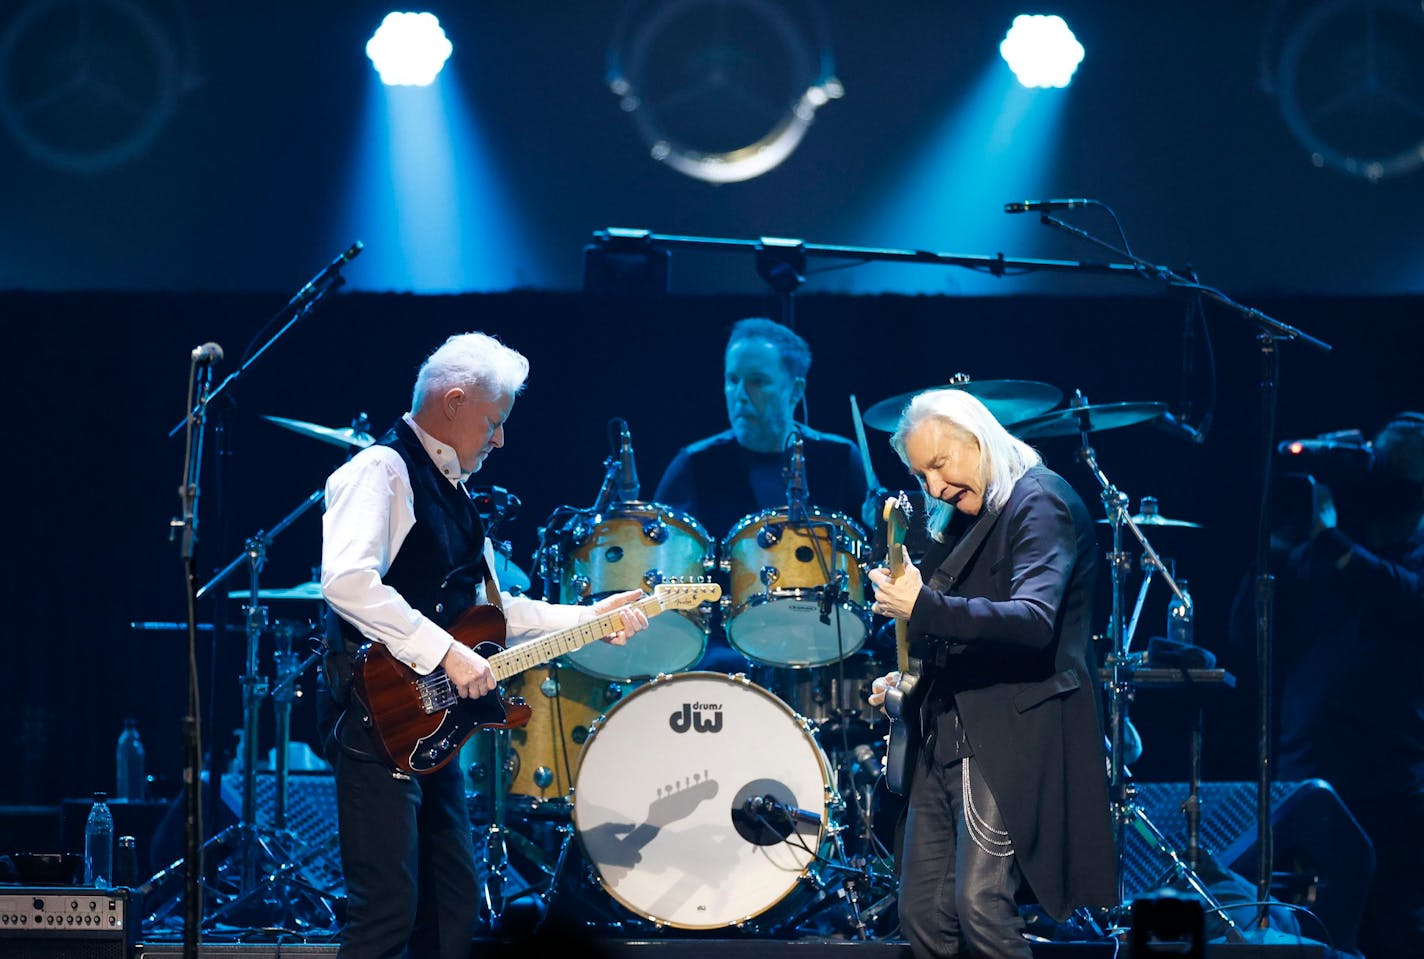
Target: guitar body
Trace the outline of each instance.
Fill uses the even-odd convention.
[[[922,740],[922,731],[920,727],[920,708],[923,686],[915,674],[906,672],[895,687],[887,689],[884,705],[889,721],[885,767],[886,787],[896,795],[907,796],[914,766]]]
[[[469,737],[483,728],[522,728],[529,720],[532,710],[522,699],[503,700],[497,693],[471,699],[457,698],[452,705],[432,711],[427,705],[431,698],[422,689],[444,687],[444,670],[439,668],[424,677],[396,659],[382,642],[367,642],[354,657],[354,691],[371,715],[375,740],[394,769],[414,776],[433,772],[452,760]],[[466,611],[449,630],[454,639],[488,660],[505,649],[505,618],[495,606],[475,606]]]

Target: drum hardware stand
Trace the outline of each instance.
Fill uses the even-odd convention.
[[[1101,487],[1101,496],[1113,533],[1112,551],[1108,555],[1111,577],[1112,604],[1107,634],[1112,647],[1107,659],[1111,675],[1109,683],[1110,751],[1109,799],[1111,803],[1118,855],[1116,865],[1118,911],[1126,907],[1125,863],[1127,826],[1131,825],[1161,853],[1168,857],[1176,871],[1225,924],[1227,938],[1234,942],[1245,941],[1237,925],[1195,872],[1194,865],[1183,860],[1136,800],[1135,789],[1126,777],[1124,758],[1128,707],[1133,691],[1132,671],[1141,661],[1140,654],[1129,653],[1130,636],[1125,617],[1125,583],[1133,564],[1124,549],[1123,526],[1130,529],[1143,550],[1146,571],[1160,573],[1177,597],[1189,605],[1191,600],[1185,595],[1129,512],[1129,496],[1113,485],[1100,466],[1085,429],[1080,431],[1079,457]],[[1074,405],[1087,405],[1080,391],[1074,398]],[[1188,803],[1188,817],[1198,814],[1196,804]],[[1199,770],[1193,767],[1193,776],[1199,775]]]
[[[198,599],[208,594],[241,565],[247,565],[249,590],[245,614],[246,657],[243,678],[243,741],[240,821],[208,839],[201,848],[206,853],[222,849],[223,859],[211,864],[214,880],[224,872],[234,877],[232,889],[220,891],[229,898],[206,917],[207,924],[235,913],[254,925],[333,928],[336,922],[331,895],[291,876],[321,849],[319,844],[307,847],[285,827],[291,706],[296,694],[295,681],[321,655],[315,652],[300,663],[291,648],[291,633],[276,629],[275,676],[271,686],[260,670],[258,659],[261,637],[271,626],[267,608],[260,603],[260,576],[271,542],[324,496],[324,490],[316,490],[276,525],[249,538],[242,552],[197,592]],[[256,774],[259,760],[260,706],[269,698],[273,700],[276,737],[274,817],[270,828],[258,827]],[[149,879],[145,886],[159,889],[163,879],[187,868],[181,859]],[[311,915],[295,912],[299,897],[289,894],[292,888],[304,893]],[[220,777],[211,777],[210,788],[220,790]],[[162,908],[149,914],[150,921],[164,914]]]

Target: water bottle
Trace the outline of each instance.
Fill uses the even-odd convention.
[[[146,776],[145,753],[135,719],[125,719],[124,728],[118,739],[116,749],[117,787],[116,798],[125,801],[141,801],[145,798]]]
[[[94,792],[94,802],[85,827],[85,884],[103,889],[111,887],[113,876],[113,857],[114,823],[104,792]]]
[[[1166,635],[1168,640],[1186,646],[1194,645],[1193,629],[1194,605],[1184,602],[1174,593],[1171,597],[1168,607]],[[1187,579],[1178,577],[1176,581],[1183,597],[1190,599]]]

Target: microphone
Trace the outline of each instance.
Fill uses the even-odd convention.
[[[1161,431],[1172,434],[1198,444],[1204,443],[1206,436],[1205,431],[1192,426],[1168,411],[1163,413],[1157,420],[1152,421],[1151,425]]]
[[[360,254],[364,247],[360,241],[355,241],[344,251],[335,258],[319,273],[299,290],[294,299],[299,300],[303,299],[314,291],[321,284],[337,274],[342,266]]]
[[[1058,210],[1071,209],[1092,204],[1093,200],[1085,198],[1062,198],[1034,201],[1010,202],[1004,205],[1004,212],[1012,214],[1028,212],[1048,212]]]
[[[853,757],[857,771],[862,773],[874,780],[880,776],[881,772],[880,764],[877,760],[871,747],[866,744],[860,744],[853,749]]]
[[[193,349],[191,355],[194,364],[200,366],[212,365],[222,361],[224,355],[222,347],[214,342],[207,342]]]
[[[636,502],[639,498],[640,486],[637,474],[629,426],[625,420],[619,419],[620,435],[619,457],[620,473],[618,492],[619,499],[624,502]]]
[[[744,807],[749,814],[767,819],[774,817],[784,823],[798,822],[819,824],[822,820],[820,815],[810,811],[788,806],[778,801],[771,794],[755,796],[746,800]]]
[[[807,507],[808,497],[803,437],[799,430],[793,430],[791,437],[789,463],[786,469],[788,509],[791,522],[804,522],[808,517]]]

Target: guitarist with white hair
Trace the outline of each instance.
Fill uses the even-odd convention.
[[[429,755],[442,754],[417,771],[406,754],[404,771],[380,731],[379,710],[362,698],[363,662],[383,662],[411,678],[397,683],[458,706],[494,692],[498,681],[489,659],[457,639],[466,609],[491,604],[504,610],[477,609],[497,627],[496,643],[525,640],[596,619],[616,623],[607,639],[619,643],[648,625],[645,611],[629,604],[644,597],[637,589],[609,597],[593,607],[557,606],[499,592],[492,547],[464,483],[505,440],[505,425],[529,371],[527,358],[487,334],[454,335],[430,355],[417,373],[411,408],[384,438],[337,469],[326,482],[321,586],[330,611],[323,677],[328,695],[323,696],[326,751],[335,768],[341,857],[349,902],[339,953],[343,957],[414,956],[466,959],[477,923],[479,894],[464,783],[458,764],[447,760],[459,743],[436,737]]]
[[[1104,737],[1096,677],[1090,663],[1093,591],[1097,553],[1091,520],[1080,496],[1027,445],[1008,433],[979,400],[962,390],[945,389],[919,394],[907,407],[890,442],[926,492],[928,527],[935,541],[918,569],[901,552],[897,579],[886,568],[871,571],[876,613],[907,622],[906,635],[923,668],[896,724],[919,747],[886,772],[908,795],[899,865],[901,922],[916,959],[963,955],[1028,959],[1031,953],[1016,902],[1027,897],[1060,921],[1077,908],[1116,906],[1114,844],[1105,777]],[[880,706],[901,679],[899,671],[876,680],[870,702]]]

